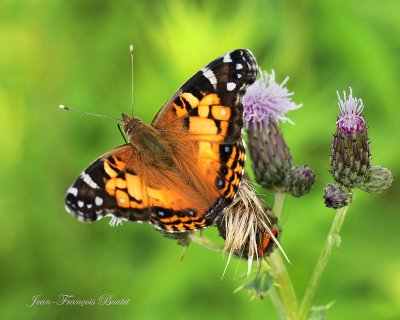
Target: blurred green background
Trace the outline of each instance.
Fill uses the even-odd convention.
[[[181,261],[182,248],[173,241],[163,238],[152,226],[127,223],[117,228],[110,228],[106,220],[90,225],[79,222],[64,210],[64,192],[81,171],[98,156],[123,142],[114,122],[61,111],[56,106],[61,103],[86,111],[119,117],[121,112],[130,113],[130,67],[128,46],[131,42],[135,48],[135,114],[148,123],[167,99],[185,80],[210,61],[229,50],[242,47],[251,49],[264,70],[275,69],[278,82],[290,75],[289,89],[295,92],[294,101],[305,106],[288,115],[297,125],[282,125],[296,164],[309,164],[316,172],[319,180],[310,194],[300,199],[288,197],[284,211],[282,244],[291,260],[290,270],[298,296],[302,296],[335,213],[322,205],[323,186],[331,180],[328,172],[331,142],[338,110],[336,91],[352,87],[355,96],[363,98],[371,143],[373,162],[391,168],[396,180],[389,191],[380,195],[370,195],[358,191],[343,228],[341,249],[333,254],[318,291],[316,304],[320,305],[335,301],[328,319],[400,319],[399,199],[400,83],[400,1],[376,1],[169,1],[23,1],[1,0],[0,5],[0,256],[0,314],[2,319],[227,319],[278,319],[269,299],[251,301],[246,291],[232,292],[243,282],[237,279],[246,266],[235,259],[221,281],[226,259],[193,243]],[[117,298],[131,299],[128,306],[37,306],[27,309],[34,295],[42,294],[43,299],[56,299],[59,294],[72,294],[78,299],[96,298],[105,293],[114,293]],[[216,231],[212,227],[203,233],[219,241]]]

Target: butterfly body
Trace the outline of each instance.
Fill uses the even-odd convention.
[[[149,221],[157,228],[167,232],[184,232],[203,228],[212,224],[215,218],[234,198],[240,182],[244,166],[245,152],[241,136],[243,121],[243,108],[241,104],[241,98],[247,86],[254,82],[258,68],[254,58],[248,50],[239,49],[226,54],[211,63],[189,79],[163,107],[150,125],[146,125],[137,118],[123,114],[124,130],[129,139],[128,143],[113,150],[98,159],[87,168],[67,191],[66,202],[67,209],[82,221],[91,222],[108,215],[118,219],[134,221]]]
[[[173,149],[170,142],[168,140],[160,131],[151,126],[144,124],[136,117],[129,117],[123,114],[122,116],[124,123],[124,130],[129,138],[129,142],[132,147],[132,151],[136,153],[140,158],[144,166],[150,166],[158,170],[176,167],[176,163],[174,160]]]

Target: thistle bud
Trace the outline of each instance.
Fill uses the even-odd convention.
[[[348,188],[338,184],[327,184],[327,185],[324,190],[324,195],[323,195],[325,202],[326,207],[331,208],[337,209],[340,208],[347,206],[352,202],[353,196],[352,190]]]
[[[368,172],[368,176],[366,180],[360,187],[363,190],[370,193],[380,193],[388,189],[391,185],[393,181],[393,176],[390,170],[384,167],[380,166],[372,166]]]
[[[261,75],[247,90],[242,100],[244,108],[244,118],[248,132],[249,148],[252,161],[252,168],[257,182],[264,187],[271,189],[283,189],[285,178],[291,167],[291,155],[278,125],[279,121],[286,122],[291,122],[286,116],[286,112],[299,108],[291,99],[292,93],[284,86],[289,78],[287,78],[280,84],[276,83],[275,79],[275,75],[273,71],[269,74],[264,71]]]
[[[248,129],[248,137],[250,156],[252,160],[252,168],[257,182],[262,186],[269,189],[282,189],[284,186],[284,182],[287,175],[291,168],[291,157],[290,152],[282,135],[277,122],[270,119],[267,126],[262,131],[252,124]]]
[[[352,188],[361,186],[367,178],[370,166],[370,154],[367,130],[364,118],[360,115],[364,107],[361,99],[354,98],[352,95],[352,90],[350,87],[350,93],[347,99],[345,91],[343,101],[338,93],[340,114],[337,121],[337,130],[334,136],[331,158],[331,174],[335,181],[344,186]]]
[[[311,189],[315,182],[316,177],[312,169],[305,165],[300,166],[292,167],[289,172],[285,180],[285,190],[291,194],[296,197],[300,197],[308,193]]]

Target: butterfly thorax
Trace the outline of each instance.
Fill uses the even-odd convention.
[[[170,170],[175,167],[174,155],[168,143],[162,137],[160,131],[153,127],[142,123],[140,119],[136,117],[130,117],[122,113],[122,117],[124,122],[124,132],[128,135],[130,143],[136,151],[145,165],[152,166],[159,168],[167,168]]]

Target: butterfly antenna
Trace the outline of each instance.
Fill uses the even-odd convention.
[[[71,111],[86,115],[90,116],[94,116],[107,119],[115,120],[119,122],[123,122],[122,121],[121,119],[110,116],[97,114],[88,112],[85,112],[80,110],[74,109],[70,107],[63,105],[59,105],[58,107],[63,110]]]
[[[133,118],[133,114],[134,98],[134,71],[133,54],[133,47],[132,43],[129,47],[131,60],[131,115]]]

